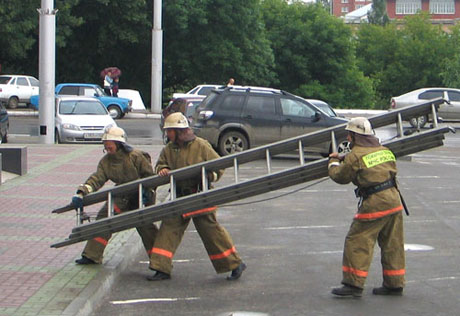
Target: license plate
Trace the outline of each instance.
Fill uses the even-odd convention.
[[[92,139],[96,138],[100,139],[102,138],[102,134],[100,133],[85,133],[84,136],[85,139]]]

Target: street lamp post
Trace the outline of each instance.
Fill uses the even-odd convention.
[[[54,144],[55,123],[54,119],[55,113],[55,92],[54,94],[55,85],[55,17],[57,10],[53,9],[54,5],[53,0],[41,0],[41,8],[37,10],[40,16],[39,23],[39,91],[40,96],[39,101],[39,142],[43,144]]]
[[[162,21],[161,22],[162,8],[162,0],[154,0],[153,13],[152,45],[152,69],[151,76],[152,80],[151,87],[151,111],[154,113],[161,113],[162,95],[162,49],[163,35],[161,27]]]

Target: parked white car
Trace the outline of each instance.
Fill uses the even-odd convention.
[[[223,87],[223,85],[209,84],[202,84],[204,85],[199,85],[195,87],[189,91],[185,93],[174,93],[173,95],[173,99],[181,98],[185,98],[195,96],[202,96],[204,97],[210,94],[210,92],[214,89]]]
[[[57,143],[100,143],[105,129],[112,126],[118,126],[115,122],[104,105],[98,99],[91,97],[71,96],[56,97],[55,138]]]
[[[13,109],[17,108],[20,103],[30,104],[30,96],[39,94],[39,81],[35,77],[23,75],[0,75],[0,102],[6,103],[8,108]]]
[[[460,120],[460,89],[434,87],[432,88],[423,88],[412,91],[397,97],[393,97],[391,100],[391,109],[399,109],[407,106],[425,102],[432,99],[444,98],[447,102],[440,105],[438,112],[438,116],[442,119],[447,121],[452,120]],[[418,126],[423,127],[431,118],[427,116],[422,116],[418,118],[414,118],[409,121],[414,128]]]

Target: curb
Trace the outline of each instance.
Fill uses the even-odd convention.
[[[113,285],[118,279],[120,277],[120,273],[125,270],[128,266],[132,264],[139,253],[144,250],[138,234],[137,234],[135,229],[127,231],[131,234],[127,240],[123,245],[111,250],[116,252],[110,259],[101,265],[99,265],[99,271],[94,279],[92,279],[84,289],[67,307],[62,313],[61,315],[68,316],[88,316],[93,315],[95,310],[99,308],[104,303],[103,298],[110,292]],[[72,261],[71,265],[75,265]]]

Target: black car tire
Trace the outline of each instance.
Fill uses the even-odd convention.
[[[124,116],[121,114],[123,114],[121,110],[118,106],[114,105],[110,105],[108,108],[108,110],[113,119],[120,119]]]
[[[242,133],[235,131],[230,131],[225,133],[220,137],[218,146],[220,154],[224,156],[235,153],[241,152],[249,148],[249,144],[247,138]]]
[[[13,109],[17,108],[19,103],[19,101],[17,97],[10,97],[8,101],[8,108]]]
[[[428,120],[427,116],[421,116],[417,118],[411,118],[409,121],[411,126],[415,128],[417,128],[419,123],[419,127],[422,128],[425,126]]]

